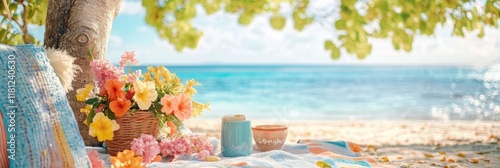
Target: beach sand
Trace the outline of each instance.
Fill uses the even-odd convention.
[[[303,121],[290,121],[284,122],[289,128],[287,143],[296,143],[298,139],[305,139],[344,140],[354,142],[360,145],[362,149],[362,154],[370,156],[377,160],[381,165],[389,167],[494,167],[500,167],[500,122],[455,121],[403,120],[391,121],[318,121],[307,120]],[[194,132],[205,133],[209,136],[213,137],[220,138],[221,121],[217,119],[191,119],[184,123]],[[252,121],[252,125],[263,124],[276,124],[272,121],[258,120]]]

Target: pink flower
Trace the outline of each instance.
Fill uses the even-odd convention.
[[[90,167],[95,168],[102,168],[106,167],[104,165],[104,161],[99,158],[98,156],[98,152],[95,150],[93,150],[89,152],[88,155],[89,158],[92,166]]]
[[[185,94],[183,93],[178,95],[177,94],[176,98],[178,102],[178,106],[177,111],[172,112],[174,113],[174,114],[179,120],[184,121],[185,119],[189,119],[191,116],[192,104],[190,98]]]
[[[157,142],[155,138],[151,135],[145,134],[141,134],[140,137],[144,142],[144,143],[149,142]]]
[[[198,150],[198,152],[201,151],[205,150],[209,151],[210,154],[215,154],[214,151],[212,144],[209,141],[206,137],[206,136],[199,134],[198,134],[189,135],[194,147],[196,147]]]
[[[131,143],[131,150],[134,151],[135,154],[139,155],[143,156],[142,155],[144,152],[144,147],[145,145],[143,139],[139,138],[135,138]]]
[[[126,77],[128,83],[134,83],[141,75],[141,70],[137,70],[133,73],[128,73]]]
[[[164,157],[169,156],[174,156],[174,151],[172,149],[172,144],[174,143],[170,143],[168,140],[164,140],[160,142],[159,145],[161,149],[162,156]]]
[[[187,136],[183,136],[176,139],[165,140],[161,141],[159,145],[161,149],[162,156],[166,157],[167,156],[172,156],[176,157],[186,155],[190,156],[194,153],[199,154],[196,156],[198,160],[204,160],[208,156],[213,155],[214,153],[213,147],[206,137],[204,135],[196,134]]]
[[[181,155],[190,154],[190,150],[189,149],[191,146],[189,139],[182,137],[184,138],[180,138],[174,141],[173,148],[176,154],[177,155]]]
[[[118,63],[120,63],[120,67],[122,67],[122,68],[126,66],[127,65],[131,64],[132,65],[138,65],[139,63],[140,62],[136,59],[135,55],[135,51],[125,51],[123,55],[120,57],[122,58],[120,62]]]
[[[160,101],[163,106],[161,110],[163,112],[167,115],[172,113],[173,112],[177,111],[178,109],[179,103],[178,105],[178,100],[177,98],[167,94],[165,94],[164,97],[162,97]]]
[[[119,68],[110,63],[109,60],[108,60],[102,59],[104,60],[94,60],[90,62],[91,70],[94,75],[95,79],[97,80],[98,86],[103,91],[105,84],[106,81],[112,79],[119,79],[124,73],[122,68]]]
[[[210,152],[207,150],[204,150],[200,151],[197,155],[197,159],[201,161],[204,161],[208,155],[209,156],[210,156]]]
[[[96,113],[101,112],[104,110],[105,106],[106,105],[102,104],[100,106],[95,109],[95,111]]]
[[[161,148],[161,152],[164,157],[167,156],[185,155],[185,154],[189,155],[193,153],[192,145],[188,137],[180,137],[180,138],[172,140],[164,140],[161,142],[160,143]]]
[[[160,153],[160,147],[158,143],[155,138],[152,135],[142,134],[141,133],[140,137],[134,139],[131,143],[131,150],[133,150],[135,154],[143,157],[143,162],[148,163],[149,163],[154,160],[156,156]]]
[[[149,163],[160,153],[160,148],[157,141],[152,141],[154,142],[146,142],[144,148],[143,147],[143,152],[142,157],[143,155],[144,162]]]

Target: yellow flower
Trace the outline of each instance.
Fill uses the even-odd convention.
[[[157,86],[159,86],[159,88],[162,88],[163,86],[163,84],[161,80],[160,81],[160,76],[159,75],[155,75],[154,77],[154,81]]]
[[[110,162],[112,163],[111,167],[114,168],[143,168],[145,167],[143,163],[142,165],[143,158],[140,156],[135,156],[135,154],[133,151],[129,150],[125,150],[122,152],[118,152],[117,156],[111,156],[110,158]]]
[[[159,67],[158,66],[158,71],[157,75],[160,75],[164,80],[169,81],[171,77],[172,74],[170,73],[168,69],[167,69],[163,66]]]
[[[138,105],[141,110],[148,110],[152,103],[151,102],[156,100],[158,96],[157,92],[155,88],[155,84],[151,81],[143,82],[139,80],[137,80],[134,84],[134,89],[135,93],[133,97],[133,99]]]
[[[192,86],[197,86],[201,85],[200,83],[195,81],[195,80],[192,79],[188,81],[187,80],[186,85],[184,89],[184,93],[188,95],[191,99],[196,92],[197,94],[197,90]]]
[[[87,116],[89,114],[92,108],[92,105],[86,105],[85,107],[80,109],[80,112],[85,113]]]
[[[210,110],[210,105],[209,103],[203,104],[196,102],[193,101],[192,104],[193,102],[192,107],[193,105],[192,116],[193,118],[197,116],[201,116],[201,114],[205,109]]]
[[[149,72],[153,72],[154,71],[154,67],[150,65],[148,68],[148,70]]]
[[[151,81],[152,79],[153,68],[154,67],[150,66],[149,65],[148,70],[147,72],[143,74],[144,80],[145,81]]]
[[[118,130],[120,127],[116,122],[115,120],[111,120],[101,112],[102,113],[97,113],[94,117],[91,124],[89,126],[89,133],[92,137],[96,137],[97,136],[98,141],[103,142],[101,141],[109,140],[113,140],[114,131]]]
[[[93,88],[93,85],[92,84],[88,84],[84,87],[86,88],[81,88],[77,90],[76,89],[77,94],[76,97],[78,101],[82,102],[86,100],[90,94]]]
[[[147,72],[143,74],[144,76],[144,81],[150,81],[152,77],[151,78],[151,73]]]

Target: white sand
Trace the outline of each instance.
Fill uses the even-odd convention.
[[[362,148],[363,154],[371,156],[383,165],[389,166],[410,167],[500,167],[500,122],[453,121],[446,122],[442,121],[418,121],[410,120],[388,121],[315,121],[308,120],[304,121],[290,121],[286,123],[289,127],[287,143],[294,143],[299,139],[303,138],[333,140],[348,140],[359,144]],[[209,136],[220,138],[220,128],[221,122],[217,119],[192,119],[185,122],[188,127],[195,132],[205,133]],[[256,121],[252,121],[252,125],[261,124],[275,124],[271,121],[260,120]],[[384,163],[385,157],[389,160]],[[478,163],[473,163],[475,158]],[[446,161],[441,161],[444,157]]]

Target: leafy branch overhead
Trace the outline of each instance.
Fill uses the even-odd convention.
[[[280,9],[284,3],[293,6],[293,13],[294,27],[298,30],[304,29],[306,25],[311,24],[313,20],[312,16],[307,16],[306,12],[306,8],[309,4],[309,0],[191,0],[187,1],[179,0],[143,0],[142,4],[146,9],[146,23],[154,27],[158,32],[160,37],[167,39],[173,44],[178,51],[182,51],[185,47],[192,48],[196,47],[203,33],[194,27],[190,22],[196,15],[196,10],[194,6],[201,5],[207,14],[212,14],[218,11],[223,7],[225,12],[231,13],[239,15],[238,22],[243,25],[249,25],[257,14],[272,13],[270,23],[273,28],[279,30],[283,29],[286,23],[286,16],[280,14]]]
[[[443,0],[431,1],[423,0],[401,1],[390,1],[380,0],[357,2],[354,0],[342,0],[340,14],[340,18],[334,23],[335,29],[344,33],[338,36],[339,48],[343,48],[349,53],[356,54],[358,58],[365,58],[371,51],[372,45],[368,42],[368,37],[377,38],[390,38],[396,51],[402,49],[408,52],[412,50],[414,36],[419,35],[433,35],[437,24],[453,23],[453,35],[464,37],[464,31],[473,32],[477,32],[477,37],[484,37],[484,27],[488,25],[494,27],[498,27],[498,20],[500,16],[500,1],[490,0],[486,0],[484,4],[478,1],[458,0]],[[330,47],[333,57],[338,56],[332,53],[339,53],[335,47]]]
[[[325,49],[330,51],[333,59],[340,59],[341,49],[351,54],[355,54],[361,60],[371,53],[372,45],[368,39],[373,38],[391,39],[395,49],[410,52],[412,48],[413,40],[416,35],[433,35],[437,25],[453,24],[453,35],[464,37],[465,32],[476,33],[478,37],[484,37],[484,26],[498,27],[498,21],[500,17],[500,1],[492,0],[481,1],[461,0],[437,0],[433,1],[425,0],[392,1],[384,0],[360,1],[356,0],[341,0],[334,12],[328,15],[335,16],[329,23],[333,29],[336,39],[326,39],[324,43]],[[179,0],[143,0],[143,5],[147,10],[146,22],[157,29],[160,37],[168,39],[175,47],[180,52],[186,47],[195,48],[203,33],[194,27],[190,22],[196,15],[195,6],[201,5],[207,14],[212,14],[222,9],[226,12],[239,15],[238,22],[243,25],[249,25],[255,16],[261,14],[270,14],[270,26],[277,30],[283,29],[288,19],[292,19],[295,30],[301,31],[315,20],[319,22],[315,12],[323,10],[310,10],[309,0],[191,0],[187,1]],[[324,9],[332,7],[326,5]],[[286,11],[292,8],[291,12]]]
[[[30,1],[17,0],[14,2],[10,0],[6,0],[0,3],[0,43],[10,45],[16,45],[21,44],[34,43],[39,44],[40,42],[35,39],[33,35],[29,34],[28,29],[28,25],[36,25],[41,26],[45,25],[45,21],[47,13],[48,0],[28,0]]]

